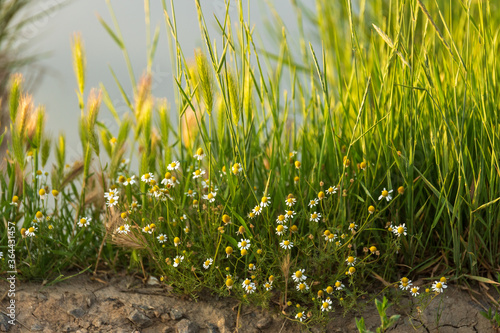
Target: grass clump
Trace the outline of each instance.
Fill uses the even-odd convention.
[[[274,54],[259,48],[239,1],[237,18],[227,14],[217,19],[218,39],[214,43],[197,0],[198,18],[204,46],[194,52],[194,62],[188,61],[178,43],[175,11],[163,1],[173,63],[176,98],[173,108],[164,100],[155,98],[151,93],[152,64],[158,37],[148,35],[148,68],[136,82],[115,16],[113,28],[100,21],[123,52],[133,88],[129,96],[117,80],[117,84],[130,111],[120,120],[104,86],[89,93],[85,101],[85,61],[82,41],[77,36],[72,43],[81,119],[79,126],[84,160],[66,172],[63,135],[56,144],[57,161],[48,183],[43,171],[50,149],[43,136],[43,108],[37,108],[34,135],[28,140],[21,135],[25,121],[19,115],[11,119],[13,134],[6,176],[2,177],[2,213],[23,228],[17,246],[22,259],[19,270],[29,278],[69,267],[125,266],[162,277],[161,281],[189,294],[204,288],[263,306],[276,302],[291,320],[312,323],[326,321],[329,312],[339,305],[347,312],[366,291],[367,281],[380,280],[385,288],[398,288],[424,305],[445,290],[447,278],[495,283],[486,277],[498,263],[498,161],[495,148],[498,143],[496,104],[497,67],[494,55],[498,47],[492,23],[500,20],[495,4],[470,3],[454,6],[438,0],[431,6],[420,1],[364,2],[355,14],[351,2],[341,3],[318,0],[316,17],[294,1],[299,21],[300,43],[296,54],[286,29],[280,30],[279,50]],[[302,16],[316,23],[323,44],[321,49],[306,44]],[[119,130],[115,133],[97,120],[102,100],[116,119]],[[58,264],[47,264],[49,252],[62,257]],[[19,98],[19,110],[30,109],[29,98]],[[149,30],[149,5],[146,0],[146,20]],[[130,160],[138,160],[138,171],[131,166]],[[435,271],[444,277],[434,281]]]

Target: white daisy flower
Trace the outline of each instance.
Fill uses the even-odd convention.
[[[288,240],[283,240],[280,244],[280,246],[284,249],[291,249],[293,246],[293,242],[292,242]]]
[[[121,226],[116,229],[116,232],[120,234],[125,234],[126,236],[130,230],[130,226],[127,224],[125,224]]]
[[[261,202],[260,205],[262,208],[267,207],[271,204],[271,197],[269,196],[264,196],[261,198]]]
[[[356,223],[355,222],[351,222],[353,223],[350,223],[348,229],[352,231],[356,231],[354,230],[358,227]]]
[[[252,211],[255,215],[256,216],[260,215],[260,214],[262,211],[262,207],[259,205],[258,205],[254,207]]]
[[[319,222],[320,218],[321,218],[321,214],[316,212],[315,212],[310,215],[310,221],[315,222]]]
[[[299,322],[301,322],[306,319],[305,313],[303,312],[298,312],[295,317],[297,319],[301,321]]]
[[[78,225],[81,227],[85,227],[89,226],[91,219],[91,218],[84,217],[79,220]]]
[[[309,286],[305,283],[303,282],[296,284],[296,289],[300,292],[304,292],[308,290],[309,290]]]
[[[117,205],[118,203],[118,201],[119,197],[117,196],[113,197],[108,198],[108,200],[106,204],[109,207],[113,207]]]
[[[208,269],[212,264],[213,263],[213,259],[211,258],[207,258],[205,262],[203,263],[203,267],[204,269]]]
[[[296,212],[291,210],[287,210],[289,211],[286,211],[285,216],[287,220],[291,220],[296,214]]]
[[[150,172],[145,174],[141,177],[141,181],[144,182],[151,184],[155,179],[154,175]]]
[[[290,197],[286,199],[285,202],[286,206],[291,207],[296,203],[296,199],[294,197]]]
[[[284,234],[288,228],[287,226],[283,225],[282,226],[281,224],[277,226],[276,230],[276,234],[280,236]]]
[[[304,273],[305,273],[305,269],[300,269],[298,270],[292,274],[292,278],[294,282],[306,281],[307,277]]]
[[[112,198],[117,198],[118,196],[118,190],[109,189],[109,191],[104,193],[104,197],[107,199]]]
[[[331,186],[326,190],[326,194],[329,195],[337,193],[337,189],[339,189],[335,186]]]
[[[264,289],[265,287],[266,291],[268,291],[272,290],[272,283],[267,282],[267,283],[264,284]]]
[[[161,234],[157,236],[158,242],[161,243],[165,243],[167,240],[167,236],[165,234]]]
[[[151,234],[153,233],[153,229],[149,226],[151,225],[146,225],[148,226],[143,227],[142,231],[145,233]]]
[[[342,285],[342,282],[338,280],[335,282],[335,286],[336,290],[341,290],[345,287],[343,283]]]
[[[439,281],[435,281],[432,286],[432,290],[438,293],[440,293],[444,292],[444,289],[448,287],[447,286],[444,282]]]
[[[408,277],[403,277],[400,281],[400,289],[404,290],[408,290],[412,285],[412,281],[407,278]]]
[[[185,256],[176,256],[173,261],[173,267],[178,267],[181,262],[183,261],[184,257]]]
[[[252,282],[252,283],[246,286],[245,289],[245,290],[247,294],[251,294],[255,292],[256,288],[255,283]]]
[[[200,161],[206,156],[202,148],[198,148],[195,154],[195,155],[192,156],[199,161]]]
[[[405,225],[406,224],[402,224],[397,227],[393,227],[393,233],[399,237],[402,235],[406,236],[407,234],[407,229]]]
[[[410,290],[410,291],[412,295],[412,296],[417,297],[419,294],[419,287],[417,286],[413,286]]]
[[[205,172],[203,169],[198,169],[196,170],[192,173],[193,175],[193,179],[195,179],[199,178],[206,173]]]
[[[387,199],[385,200],[389,201],[393,198],[392,197],[390,194],[394,191],[392,189],[390,190],[386,190],[386,188],[384,188],[380,195],[378,199],[379,201],[383,199]]]
[[[130,176],[132,177],[127,178],[125,182],[123,184],[124,186],[131,185],[135,184],[136,183],[135,176],[135,175]]]
[[[243,249],[248,250],[250,247],[250,240],[246,239],[242,239],[239,243],[238,241],[238,246],[240,249],[241,250]]]
[[[332,308],[332,300],[331,302],[330,298],[327,298],[321,305],[321,311],[330,311]]]
[[[311,208],[315,207],[319,202],[320,201],[316,198],[312,200],[311,199],[308,205]]]
[[[193,190],[189,189],[188,191],[184,193],[187,196],[192,198],[196,196],[196,192]]]
[[[253,283],[250,279],[246,278],[248,279],[245,279],[242,283],[242,288],[247,288],[245,287]]]
[[[349,256],[346,260],[348,266],[355,266],[356,261],[357,259],[355,257],[351,256]]]
[[[37,232],[37,227],[33,226],[32,226],[26,230],[25,235],[28,237],[34,237],[35,235],[36,230]]]
[[[279,215],[276,220],[276,223],[280,224],[284,224],[282,223],[286,222],[287,219],[285,215]]]
[[[170,163],[167,167],[167,169],[171,171],[174,170],[178,170],[180,166],[180,162],[178,161],[174,161]]]
[[[217,194],[216,192],[210,192],[207,194],[202,196],[203,199],[209,201],[211,203],[215,201],[215,198]]]

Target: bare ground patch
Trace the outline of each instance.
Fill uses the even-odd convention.
[[[374,330],[380,323],[377,311],[372,303],[367,304],[360,313],[349,314],[343,318],[341,309],[331,314],[331,319],[325,327],[316,326],[310,329],[288,320],[278,313],[278,309],[265,311],[251,306],[242,306],[238,314],[239,302],[234,299],[202,295],[196,300],[171,294],[166,290],[157,286],[144,285],[141,280],[130,276],[116,277],[100,282],[89,276],[82,275],[48,287],[42,287],[40,283],[30,282],[24,283],[18,282],[16,294],[16,326],[10,326],[4,313],[7,305],[7,298],[3,294],[0,317],[0,331],[17,332],[139,332],[225,333],[234,332],[246,333],[270,332],[357,332],[354,317],[364,317],[368,329]],[[402,299],[397,306],[391,308],[388,314],[398,313],[402,316],[390,332],[435,332],[448,333],[497,332],[479,312],[482,308],[465,292],[455,287],[450,287],[446,292],[441,302],[437,299],[432,302],[429,307],[421,311],[407,299]],[[0,282],[0,290],[6,290],[6,282]],[[441,310],[438,321],[438,306]]]

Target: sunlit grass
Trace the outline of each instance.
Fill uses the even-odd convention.
[[[134,90],[129,93],[116,81],[130,111],[120,120],[103,84],[99,92],[85,87],[85,55],[83,41],[75,35],[72,46],[81,118],[79,128],[84,162],[66,167],[64,135],[55,143],[56,163],[48,177],[36,173],[46,167],[51,144],[43,134],[44,110],[33,106],[14,77],[9,103],[12,139],[7,168],[1,179],[3,217],[24,228],[17,241],[18,269],[26,278],[47,276],[72,267],[97,269],[127,267],[156,277],[182,291],[190,294],[203,288],[268,307],[270,299],[286,310],[291,319],[312,322],[325,319],[332,305],[350,309],[366,290],[368,281],[381,281],[380,290],[400,284],[400,290],[426,304],[446,287],[444,275],[460,281],[477,280],[491,284],[499,261],[498,156],[496,66],[498,11],[491,3],[452,4],[448,2],[392,1],[361,2],[361,8],[324,0],[316,2],[318,16],[296,4],[300,35],[299,50],[292,49],[298,39],[279,29],[281,44],[274,50],[261,50],[239,2],[237,16],[218,17],[218,37],[210,36],[198,1],[197,12],[203,43],[191,62],[179,45],[174,7],[164,2],[165,24],[170,40],[176,90],[176,101],[157,99],[151,94],[152,64],[158,40],[158,28],[150,35],[148,1],[146,7],[148,67],[139,81],[133,76],[125,45],[112,9],[113,28],[100,20],[108,33],[122,50]],[[119,129],[114,133],[98,120],[102,101],[115,118]],[[303,28],[303,19],[314,22],[322,48],[312,46]],[[133,170],[129,160],[138,160],[139,170]],[[416,286],[408,280],[425,280]],[[300,304],[297,311],[288,308]]]

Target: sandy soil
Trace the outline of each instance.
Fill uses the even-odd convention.
[[[207,295],[201,295],[197,300],[173,295],[158,285],[144,285],[140,279],[129,276],[95,279],[91,276],[81,275],[48,287],[34,282],[22,283],[18,281],[16,288],[16,326],[8,325],[9,318],[5,315],[9,299],[5,290],[9,290],[5,281],[0,282],[1,307],[0,312],[0,332],[139,332],[222,333],[237,332],[241,333],[272,332],[357,332],[354,317],[364,316],[367,327],[374,331],[380,323],[376,310],[371,303],[367,304],[360,313],[354,313],[343,318],[341,310],[331,313],[331,318],[326,327],[313,327],[309,329],[288,320],[276,310],[263,311],[249,306],[242,306],[238,315],[239,301],[229,298],[221,299]],[[407,299],[401,299],[395,307],[391,308],[388,314],[398,313],[402,316],[390,332],[439,332],[443,333],[498,332],[479,312],[482,308],[480,303],[473,300],[469,294],[452,285],[443,297],[441,305],[436,300],[427,308],[419,313],[418,309]],[[442,310],[439,320],[437,318],[439,304]],[[486,302],[482,306],[488,306]]]

